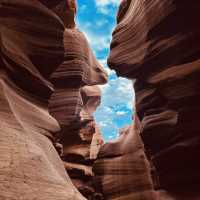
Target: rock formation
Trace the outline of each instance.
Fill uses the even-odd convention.
[[[74,128],[66,131],[63,135],[60,142],[62,143],[63,147],[63,151],[62,158],[64,162],[65,167],[71,179],[74,184],[78,189],[87,199],[92,200],[95,192],[93,186],[93,179],[94,173],[93,175],[92,168],[93,162],[96,158],[100,147],[103,143],[103,139],[100,133],[92,115],[96,108],[100,102],[100,94],[101,96],[100,89],[96,86],[86,86],[81,89],[81,94],[83,105],[82,109],[80,113],[80,121],[75,124],[72,124]]]
[[[100,64],[98,63],[90,49],[87,41],[84,35],[76,28],[75,24],[71,20],[71,25],[65,29],[64,36],[64,46],[65,50],[64,61],[55,71],[51,76],[51,80],[55,88],[55,91],[51,97],[49,106],[51,114],[57,119],[61,127],[61,132],[58,133],[58,141],[63,145],[63,152],[62,157],[66,169],[74,184],[83,195],[88,199],[92,198],[94,191],[92,184],[93,175],[92,168],[93,160],[90,159],[90,155],[95,153],[93,149],[91,149],[91,144],[95,139],[96,125],[92,115],[96,108],[100,102],[100,89],[94,85],[106,83],[107,76]],[[103,143],[102,139],[100,143]]]
[[[77,123],[82,107],[82,101],[80,93],[81,88],[86,85],[94,85],[106,82],[106,76],[91,51],[84,37],[78,30],[73,27],[73,18],[76,10],[72,1],[63,1],[31,0],[27,1],[17,0],[0,0],[0,99],[1,103],[0,110],[0,179],[0,199],[5,200],[17,200],[21,199],[30,200],[34,199],[41,200],[66,200],[70,199],[77,200],[81,200],[85,199],[73,185],[65,170],[63,163],[59,157],[53,145],[64,136],[70,140],[70,135],[69,122]],[[57,109],[54,119],[49,113],[52,105],[63,109],[63,116],[57,115],[58,111]],[[74,53],[76,43],[71,46],[70,41],[75,41],[77,38],[80,42],[78,55]],[[64,105],[62,99],[66,100]],[[66,29],[66,27],[75,29]],[[63,137],[62,141],[66,141]]]
[[[139,128],[132,125],[121,130],[119,138],[102,146],[99,153],[98,158],[94,165],[93,169],[95,174],[95,186],[96,192],[103,195],[106,200],[137,200],[141,199],[150,200],[155,200],[155,194],[153,190],[152,180],[150,176],[149,165],[144,154],[144,148],[139,135]]]
[[[199,76],[200,68],[200,28],[199,24],[200,14],[200,2],[197,0],[190,2],[185,0],[181,1],[177,0],[123,0],[120,8],[118,18],[118,24],[113,33],[113,38],[111,46],[111,52],[108,61],[109,66],[116,71],[118,75],[136,80],[134,86],[136,94],[136,108],[137,114],[141,123],[140,133],[145,149],[146,154],[151,165],[152,177],[154,184],[154,189],[163,192],[158,193],[158,199],[188,200],[199,199],[200,197],[199,191],[200,179],[198,155],[200,147],[199,136],[199,121],[200,108],[199,104],[200,96],[200,92],[199,88],[200,82]]]
[[[102,146],[103,140],[98,127],[93,117],[93,113],[100,102],[100,91],[96,85],[106,83],[107,75],[94,56],[84,35],[77,29],[74,18],[77,10],[76,0],[57,0],[53,1],[43,0],[0,0],[0,155],[0,200],[17,200],[21,199],[30,200],[84,200],[83,194],[88,200],[141,200],[199,200],[200,178],[198,157],[200,146],[199,128],[200,100],[199,78],[200,70],[200,11],[200,0],[189,1],[185,0],[123,0],[120,6],[117,18],[117,26],[113,33],[110,55],[108,61],[110,68],[115,69],[118,75],[134,80],[134,86],[136,94],[136,105],[137,117],[132,126],[122,129],[118,139]],[[61,160],[56,150],[60,153]]]
[[[94,191],[92,184],[93,177],[92,166],[93,160],[90,159],[90,154],[94,156],[95,150],[98,149],[98,143],[91,149],[91,142],[95,143],[95,137],[98,132],[92,115],[96,108],[100,102],[100,89],[95,85],[107,83],[107,75],[100,64],[98,62],[93,54],[85,37],[76,27],[72,19],[71,21],[71,25],[66,28],[64,32],[64,48],[65,52],[64,57],[64,61],[51,75],[50,79],[54,86],[55,90],[50,99],[49,104],[50,113],[59,123],[61,127],[61,131],[57,133],[57,140],[63,147],[62,159],[63,159],[65,167],[74,184],[83,195],[88,199],[92,199]],[[102,139],[100,143],[103,143]]]

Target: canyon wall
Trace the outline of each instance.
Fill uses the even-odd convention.
[[[83,154],[83,158],[91,161],[102,142],[100,134],[91,116],[99,102],[100,98],[99,90],[93,85],[106,83],[107,76],[96,60],[83,34],[74,25],[74,17],[76,10],[74,1],[61,1],[31,0],[27,1],[17,0],[0,0],[0,110],[0,195],[0,199],[5,200],[18,200],[20,199],[31,200],[35,199],[40,200],[66,200],[70,199],[77,200],[81,200],[85,199],[74,186],[66,171],[65,167],[79,170],[84,173],[83,178],[91,173],[90,167],[79,168],[79,164],[69,163],[64,165],[55,149],[64,157],[72,150],[72,154],[80,156],[79,151]],[[69,43],[78,40],[79,43]],[[88,85],[93,88],[83,88]],[[80,140],[73,140],[78,137]],[[60,115],[60,109],[63,111]],[[90,143],[94,144],[93,148]]]
[[[76,117],[76,121],[71,121],[70,124],[63,125],[61,132],[57,141],[62,145],[63,149],[61,155],[65,168],[69,175],[73,183],[84,196],[88,199],[93,199],[94,192],[93,179],[94,175],[92,171],[92,167],[93,163],[97,156],[100,146],[102,146],[104,142],[100,132],[98,126],[95,122],[93,117],[93,113],[96,109],[96,108],[100,103],[101,93],[100,89],[96,86],[85,86],[80,89],[80,95],[82,103],[81,110],[78,117]],[[63,113],[65,109],[63,106],[71,106],[63,94],[69,95],[69,100],[74,102],[68,90],[64,90],[66,91],[58,98],[58,103],[53,97],[51,104],[53,109],[49,108],[54,116],[54,111],[58,111],[61,113],[55,112],[55,115],[59,122],[59,115],[60,116],[67,116],[67,113]],[[72,109],[69,107],[69,111],[72,111]],[[62,104],[60,100],[60,99],[62,99]],[[61,123],[65,121],[60,121]]]
[[[97,124],[94,120],[93,113],[99,104],[101,94],[99,88],[95,85],[107,83],[107,75],[93,54],[85,37],[76,27],[74,19],[77,10],[75,0],[58,0],[54,1],[40,0],[0,0],[0,154],[0,199],[5,200],[47,200],[84,200],[84,196],[90,200],[137,200],[141,199],[150,200],[200,200],[199,192],[200,178],[198,157],[200,146],[199,128],[200,100],[199,80],[200,68],[200,23],[200,2],[196,0],[190,2],[186,0],[123,0],[120,6],[117,18],[117,26],[113,33],[110,55],[108,61],[109,66],[116,71],[118,75],[134,80],[134,86],[136,94],[136,107],[137,115],[131,126],[122,129],[118,139],[103,145],[103,140]]]
[[[120,6],[117,19],[118,23],[113,33],[110,55],[108,61],[110,68],[116,70],[118,75],[134,80],[134,86],[136,94],[136,109],[140,124],[139,132],[144,146],[144,150],[149,163],[148,169],[151,173],[151,177],[153,184],[154,199],[185,200],[195,200],[200,198],[199,189],[200,181],[199,170],[200,164],[198,157],[200,147],[199,126],[200,105],[199,107],[200,93],[199,87],[200,83],[199,75],[200,73],[200,28],[199,24],[200,14],[200,2],[197,0],[190,2],[186,0],[123,0]],[[101,189],[104,194],[105,199],[130,199],[129,197],[121,197],[121,191],[125,191],[124,186],[124,181],[119,184],[116,180],[120,173],[121,165],[125,165],[125,161],[119,161],[118,175],[114,175],[115,171],[114,165],[108,163],[115,159],[115,154],[108,156],[113,150],[113,144],[111,143],[102,147],[95,169],[98,176],[100,176],[100,183]],[[130,172],[134,178],[139,178],[138,184],[144,179],[140,177],[140,173]],[[136,159],[136,163],[132,163],[132,170],[135,170],[135,165],[141,162],[134,156],[128,159]],[[139,196],[131,199],[139,199],[143,198],[143,191],[141,191]],[[137,190],[134,180],[132,182],[133,189]],[[117,144],[117,150],[122,144]],[[115,186],[114,181],[118,186],[114,189]],[[108,171],[109,167],[114,170]],[[152,197],[147,197],[143,199],[149,199]],[[136,133],[132,130],[132,135]],[[120,150],[119,154],[124,151]],[[115,194],[115,198],[111,196]]]
[[[99,143],[103,144],[103,139],[96,135],[99,134],[97,126],[94,121],[93,114],[100,102],[101,90],[95,85],[107,83],[107,75],[100,64],[98,62],[93,54],[85,37],[77,28],[67,28],[64,32],[64,47],[65,51],[64,56],[64,62],[51,74],[50,79],[54,86],[55,90],[49,101],[49,109],[51,114],[58,122],[61,128],[61,131],[57,133],[56,142],[60,143],[63,147],[62,159],[63,159],[65,167],[75,185],[83,195],[90,199],[92,198],[94,191],[92,184],[93,175],[92,166],[93,161],[90,157],[90,153],[94,155],[95,151],[91,152],[90,149],[92,141],[95,145],[95,136],[98,141],[100,139]],[[96,148],[98,150],[98,143]],[[95,147],[91,150],[95,149]]]
[[[99,152],[98,157],[93,167],[93,170],[95,174],[95,183],[96,193],[103,194],[102,197],[107,200],[137,200],[142,199],[151,200],[155,200],[155,194],[153,190],[153,186],[150,174],[150,169],[149,164],[145,156],[144,151],[144,147],[141,141],[139,134],[139,122],[136,128],[136,124],[123,128],[120,132],[120,136],[114,141],[107,143],[101,147]]]

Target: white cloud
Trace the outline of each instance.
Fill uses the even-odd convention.
[[[118,111],[117,110],[116,115],[121,116],[125,115],[127,112],[123,111]]]
[[[100,35],[96,34],[95,33],[91,31],[93,26],[90,22],[88,22],[84,24],[78,24],[78,27],[80,27],[80,29],[84,34],[86,37],[92,48],[95,52],[97,55],[98,51],[103,51],[101,50],[108,49],[110,46],[111,36],[109,34],[103,35],[104,34]]]
[[[96,8],[97,6],[97,11],[101,13],[102,14],[106,15],[110,15],[111,12],[112,14],[111,9],[111,5],[112,7],[116,7],[120,4],[120,0],[95,0]]]
[[[104,19],[105,20],[102,20],[96,21],[96,25],[99,29],[100,28],[106,25],[107,24],[109,24],[109,21]]]
[[[107,56],[108,50],[110,46],[111,34],[113,30],[115,23],[115,19],[114,19],[117,8],[121,0],[93,0],[95,3],[95,13],[99,13],[101,14],[94,15],[92,19],[88,18],[84,19],[85,14],[88,5],[86,3],[80,6],[80,10],[81,15],[77,17],[78,26],[87,38],[100,63],[104,66],[109,76],[109,82],[105,85],[101,85],[100,87],[102,91],[102,97],[101,104],[98,108],[95,114],[95,118],[101,129],[101,131],[104,136],[105,140],[113,139],[118,136],[119,129],[131,123],[131,118],[133,107],[134,96],[132,82],[124,78],[118,78],[114,70],[109,69],[107,65]]]
[[[124,78],[119,77],[119,79],[115,74],[113,70],[109,77],[109,82],[105,85],[101,87],[102,91],[102,96],[101,105],[100,105],[95,113],[95,117],[98,123],[100,123],[100,127],[103,133],[107,140],[111,138],[107,136],[112,136],[112,138],[118,137],[117,136],[120,128],[124,126],[129,124],[131,120],[133,111],[133,107],[134,97],[133,86],[132,82]],[[102,61],[103,64],[106,61]]]
[[[108,36],[103,36],[102,34],[102,37],[97,36],[90,32],[86,32],[84,31],[85,34],[89,42],[92,46],[92,48],[96,51],[100,51],[105,49],[106,47],[106,49],[110,47],[110,37]]]
[[[110,4],[119,5],[120,1],[121,0],[95,0],[97,6],[105,6]]]
[[[119,105],[119,104],[123,105],[132,104],[133,100],[133,89],[132,82],[124,78],[123,78],[119,77],[121,78],[116,78],[110,79],[109,83],[106,85],[104,93],[106,96],[104,100],[108,104],[111,106],[114,105]]]
[[[114,137],[115,136],[111,135],[107,137],[110,139],[113,139]]]

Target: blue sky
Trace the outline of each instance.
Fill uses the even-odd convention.
[[[112,32],[115,25],[115,18],[117,10],[120,0],[78,0],[79,7],[78,9],[77,24],[80,30],[84,32],[99,62],[104,66],[109,75],[109,80],[107,85],[101,86],[102,92],[102,97],[101,104],[95,113],[95,118],[99,125],[102,133],[106,142],[116,138],[118,134],[119,129],[127,125],[131,124],[131,120],[133,111],[133,100],[134,100],[132,84],[129,80],[122,78],[118,78],[115,73],[108,68],[106,64],[106,60],[109,53],[109,49],[111,38]]]

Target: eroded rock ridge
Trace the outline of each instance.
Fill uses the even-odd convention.
[[[1,103],[0,110],[0,200],[17,200],[22,199],[31,200],[35,199],[40,200],[81,200],[85,199],[72,184],[73,180],[78,189],[84,184],[83,191],[86,191],[86,195],[91,195],[92,187],[90,183],[92,174],[91,169],[92,161],[103,141],[94,121],[92,114],[100,102],[100,90],[94,85],[106,83],[107,76],[93,54],[84,36],[75,26],[74,19],[76,12],[76,1],[59,1],[31,0],[27,1],[17,0],[0,0],[0,99]],[[77,172],[78,177],[72,177],[72,181],[66,173],[66,168],[70,176],[73,176],[73,171]],[[60,158],[57,151],[61,154],[64,162]],[[65,156],[73,160],[68,162]]]
[[[138,192],[137,183],[132,181],[132,187],[129,191],[133,195],[129,197],[124,196],[120,193],[125,191],[129,184],[124,183],[129,180],[124,176],[120,184],[117,180],[119,193],[114,189],[113,182],[119,177],[121,177],[121,165],[125,164],[121,160],[115,176],[107,168],[115,170],[115,167],[108,163],[117,156],[111,153],[109,158],[107,149],[113,149],[113,142],[102,147],[95,169],[101,169],[96,172],[101,178],[100,183],[103,192],[106,199],[140,199],[195,200],[200,198],[199,189],[199,168],[200,164],[198,157],[200,145],[199,138],[199,121],[200,108],[199,104],[200,96],[199,84],[200,64],[199,60],[200,56],[200,28],[199,24],[200,14],[200,2],[196,1],[190,2],[186,0],[181,1],[177,0],[123,0],[120,6],[117,19],[118,23],[113,33],[110,55],[108,61],[110,68],[115,69],[118,75],[134,80],[134,87],[136,95],[136,110],[139,121],[134,123],[140,123],[139,134],[144,145],[144,151],[149,164],[147,168],[150,173],[153,194],[153,197],[144,195],[147,187],[139,187],[139,196],[135,197]],[[148,181],[140,177],[140,173],[135,173],[131,172],[139,184],[143,180],[148,186]],[[138,164],[140,159],[136,159],[136,162],[131,164],[131,169],[142,169]],[[116,149],[120,149],[121,144],[118,144]],[[134,160],[134,155],[128,161]],[[105,152],[102,157],[101,151]]]

